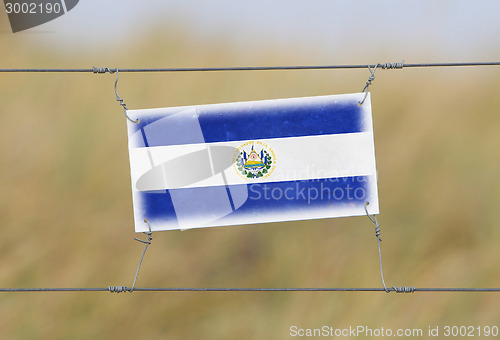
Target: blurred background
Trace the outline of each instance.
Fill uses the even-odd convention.
[[[261,1],[244,2],[226,1],[82,1],[72,11],[58,19],[33,29],[13,34],[3,7],[0,16],[0,68],[191,67],[349,64],[387,62],[445,62],[500,61],[498,1],[377,1]],[[125,118],[113,95],[114,75],[2,73],[0,77],[0,287],[106,287],[110,285],[131,285],[144,245],[133,240],[134,234]],[[446,287],[500,287],[500,231],[496,214],[500,205],[499,155],[500,99],[498,92],[499,67],[457,67],[392,70],[378,70],[371,88],[381,212],[382,248],[387,286]],[[304,328],[364,326],[375,328],[423,328],[449,325],[500,326],[499,293],[418,293],[401,295],[380,293],[130,293],[119,294],[101,293],[0,293],[0,338],[5,339],[156,339],[290,339],[289,326]],[[345,218],[155,233],[140,271],[137,287],[381,287],[376,240],[372,223],[365,217]],[[120,74],[119,93],[131,109],[148,108],[360,92],[369,76],[368,70],[293,71]]]

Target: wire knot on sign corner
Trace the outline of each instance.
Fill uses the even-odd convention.
[[[358,106],[359,104],[361,106],[365,101],[367,97],[368,93],[369,86],[373,83],[372,82],[375,78],[375,72],[377,68],[380,64],[376,64],[372,69],[370,65],[368,65],[368,68],[371,74],[370,75],[362,91],[362,93],[364,93],[365,94],[362,100],[358,102]]]
[[[148,236],[146,240],[142,240],[137,238],[133,238],[137,241],[145,244],[145,246],[137,268],[133,282],[131,289],[126,286],[110,286],[106,289],[110,292],[115,293],[129,292],[131,293],[134,291],[138,276],[144,257],[149,245],[151,244],[152,238],[152,231],[151,226],[147,218],[146,220],[145,218],[144,223],[146,223],[148,227],[148,231],[143,233]]]
[[[140,121],[139,119],[135,119],[135,120],[130,117],[127,112],[128,108],[126,104],[122,98],[119,95],[117,91],[117,86],[119,78],[119,69],[117,68],[101,67],[97,67],[93,66],[92,70],[94,74],[103,74],[108,73],[112,74],[116,73],[116,77],[114,86],[115,94],[116,101],[120,103],[118,104],[123,107],[125,117],[133,123],[139,123]]]
[[[371,204],[367,200],[364,205],[365,212],[370,221],[375,224],[375,235],[377,239],[378,253],[379,257],[379,261],[380,275],[383,286],[386,293],[394,292],[399,293],[414,293],[416,288],[414,286],[400,287],[396,287],[392,286],[391,288],[387,288],[385,282],[383,273],[382,256],[380,242],[381,244],[382,240],[380,236],[381,232],[380,225],[374,213],[371,217],[367,208]]]
[[[138,265],[134,279],[132,287],[127,291],[132,292],[133,292],[135,287],[140,268],[146,252],[148,248],[148,247],[151,243],[152,239],[152,231],[151,226],[148,219],[144,219],[144,223],[146,223],[148,227],[148,231],[143,233],[147,236],[147,240],[142,240],[137,238],[133,238],[137,241],[145,244],[145,247]]]
[[[367,97],[369,88],[372,84],[372,83],[375,78],[375,72],[377,68],[388,69],[402,69],[404,66],[404,59],[402,62],[388,63],[378,63],[373,66],[373,69],[371,65],[367,65],[368,68],[370,72],[370,75],[363,88],[362,93],[364,93],[364,96],[362,100],[358,102],[358,105],[362,105],[365,101]]]
[[[380,225],[376,218],[376,214],[375,216],[374,214],[372,218],[368,212],[367,207],[370,203],[367,201],[366,200],[364,207],[366,214],[371,221],[371,222],[375,224],[375,236],[376,236],[378,241],[380,242],[382,241],[381,236],[380,238],[381,232]]]

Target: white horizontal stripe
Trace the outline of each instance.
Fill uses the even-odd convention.
[[[268,152],[274,150],[273,164],[274,170],[267,178],[242,178],[233,165],[224,170],[225,182],[222,173],[214,174],[212,169],[217,168],[217,164],[208,164],[208,171],[214,176],[182,186],[170,185],[164,180],[154,178],[154,183],[149,185],[146,190],[154,190],[239,184],[318,179],[325,178],[376,175],[374,145],[372,132],[355,133],[283,138],[267,139],[255,141],[266,144]],[[137,182],[139,178],[149,172],[152,168],[150,158],[155,166],[197,151],[205,150],[209,147],[227,146],[238,148],[246,141],[232,141],[215,143],[180,145],[130,149],[131,170],[133,189],[137,190]],[[255,144],[256,151],[260,152],[262,144]],[[250,147],[246,147],[247,154]],[[185,177],[182,182],[187,182]]]

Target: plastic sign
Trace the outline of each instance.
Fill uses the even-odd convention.
[[[153,230],[169,230],[349,216],[365,215],[364,204],[370,202],[370,213],[378,214],[378,200],[370,96],[362,105],[358,105],[364,94],[341,95],[300,98],[128,111],[130,117],[141,120],[137,123],[128,122],[129,151],[136,232],[148,231],[143,219],[148,219]]]

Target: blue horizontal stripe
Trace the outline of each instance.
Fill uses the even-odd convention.
[[[307,136],[314,135],[350,133],[362,132],[364,124],[363,106],[358,106],[358,100],[352,95],[352,99],[336,101],[334,96],[286,100],[258,102],[223,104],[208,105],[193,107],[196,111],[185,112],[188,108],[165,108],[164,114],[135,111],[134,118],[140,118],[140,123],[129,126],[131,143],[132,147],[177,145],[182,144],[205,143]],[[199,125],[202,130],[198,133],[192,128]],[[148,125],[156,123],[149,130]]]
[[[224,221],[230,218],[240,220],[239,224],[252,223],[253,219],[267,215],[271,215],[274,220],[287,220],[288,213],[314,209],[330,209],[341,206],[362,206],[369,197],[369,176],[352,176],[354,177],[330,178],[318,180],[307,180],[264,183],[244,184],[228,186],[232,190],[236,188],[248,190],[248,198],[239,208],[214,222],[218,225],[228,225]],[[170,192],[181,192],[198,199],[206,197],[207,205],[199,204],[191,207],[192,218],[214,214],[214,196],[224,187],[216,187],[208,187],[166,190],[134,193],[142,204],[140,211],[145,215],[138,218],[140,219],[147,218],[152,222],[167,224],[174,229],[177,225],[177,218]],[[225,205],[221,199],[221,205]]]

